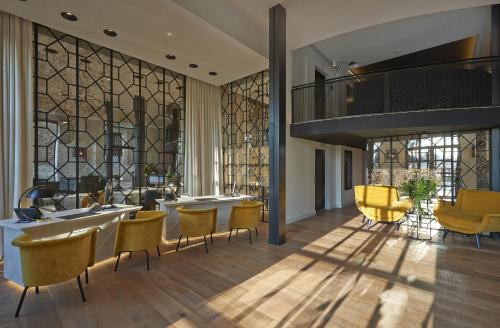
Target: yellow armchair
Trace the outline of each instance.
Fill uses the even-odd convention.
[[[255,229],[256,236],[258,239],[258,232],[257,227],[259,223],[260,219],[260,214],[263,203],[259,201],[243,201],[238,205],[233,206],[231,212],[229,221],[229,225],[230,233],[228,239],[230,242],[233,229],[236,229],[237,234],[239,229],[244,229],[248,230],[249,234],[249,239],[250,245],[252,242],[251,235],[251,231]]]
[[[80,278],[80,276],[88,267],[92,257],[94,248],[96,228],[91,228],[84,232],[73,236],[61,238],[32,240],[28,235],[24,234],[12,241],[12,245],[19,248],[20,252],[23,282],[25,286],[14,317],[18,317],[28,288],[35,287],[38,293],[38,287],[60,283],[76,277],[83,303],[86,301]]]
[[[124,252],[129,252],[129,258],[133,252],[144,251],[146,255],[147,270],[150,271],[149,262],[149,250],[156,247],[159,257],[160,255],[159,245],[161,244],[161,238],[163,226],[163,221],[166,215],[163,211],[140,211],[136,213],[135,220],[123,220],[119,222],[115,241],[114,256],[117,257],[117,261],[115,265],[115,271],[117,271],[121,254]]]
[[[445,239],[449,231],[472,235],[475,235],[477,249],[480,248],[480,234],[483,232],[500,232],[500,192],[487,191],[481,190],[460,189],[457,196],[455,204],[441,200],[440,199],[434,208],[434,215],[436,219],[444,228],[443,241]]]
[[[406,216],[407,211],[412,208],[412,202],[409,200],[399,198],[399,194],[396,187],[391,186],[359,185],[355,187],[355,202],[358,209],[364,215],[363,222],[365,218],[368,220],[368,228],[370,228],[373,221],[382,222],[394,222],[399,230],[399,221]]]
[[[189,209],[178,206],[176,210],[179,216],[180,233],[176,251],[178,251],[182,237],[185,236],[188,244],[189,242],[189,237],[199,237],[203,236],[206,253],[208,253],[208,249],[206,240],[206,236],[210,234],[211,240],[213,244],[212,233],[216,231],[217,217],[217,208],[199,209]]]
[[[100,205],[103,205],[105,201],[105,195],[104,191],[99,191],[97,200],[96,198],[89,194],[82,197],[81,202],[81,208],[86,208],[90,207],[93,203],[96,203]]]

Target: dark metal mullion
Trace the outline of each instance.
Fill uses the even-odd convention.
[[[38,101],[39,83],[39,76],[38,39],[38,24],[34,23],[34,50],[33,48],[35,58],[34,59],[34,113],[34,118],[33,116],[34,124],[34,178],[33,185],[38,185],[38,180],[39,172],[38,165],[39,167],[38,146],[38,134],[39,130],[38,121],[38,109],[39,105]]]
[[[138,140],[136,140],[136,147],[139,147],[139,167],[142,169],[139,171],[140,177],[138,180],[139,182],[139,194],[138,192],[139,205],[143,204],[142,203],[142,182],[147,180],[145,176],[144,171],[145,166],[143,153],[145,145],[145,140],[142,140],[142,135],[145,139],[145,125],[143,121],[143,110],[142,106],[143,102],[142,95],[142,74],[141,65],[142,61],[138,59],[139,75],[139,99],[138,104],[139,116],[138,114],[139,122],[139,127]],[[142,146],[144,141],[144,147]],[[142,133],[139,131],[143,130]]]
[[[112,182],[113,178],[113,166],[114,144],[114,103],[113,74],[113,50],[109,49],[110,61],[110,90],[109,111],[110,121],[108,118],[108,135],[109,133],[108,142],[108,169],[107,167],[108,173],[108,182]]]
[[[167,172],[166,167],[167,167],[166,162],[166,146],[167,140],[166,119],[166,107],[165,86],[165,68],[162,68],[163,90],[163,105],[162,103],[163,112],[162,110],[163,116],[163,139],[161,143],[162,147],[163,167],[163,184],[162,191],[163,189],[163,194],[165,194],[166,175]],[[175,157],[171,160],[175,162]],[[174,123],[172,120],[172,124]]]
[[[389,146],[390,162],[390,184],[392,187],[393,183],[393,152],[392,154],[393,147],[392,136],[389,137],[389,142],[390,148]]]
[[[75,140],[76,146],[75,150],[76,156],[76,168],[75,172],[76,178],[76,196],[75,200],[76,204],[76,208],[80,207],[79,197],[80,189],[79,178],[80,180],[79,171],[79,160],[80,158],[78,149],[80,145],[79,142],[79,134],[80,130],[79,123],[80,114],[79,110],[80,104],[79,105],[80,100],[79,89],[80,85],[79,76],[79,59],[78,61],[79,55],[79,38],[75,38],[76,52],[75,61],[76,59],[76,122],[75,126],[76,134],[76,142]],[[68,54],[69,57],[69,51]]]
[[[249,194],[248,177],[249,170],[248,147],[248,113],[249,109],[248,102],[249,97],[248,82],[248,78],[249,77],[245,78],[245,95],[244,97],[246,98],[244,102],[245,108],[244,118],[245,124],[244,142],[245,152],[245,177],[244,175],[245,180],[245,184],[244,191],[245,189],[245,194]]]

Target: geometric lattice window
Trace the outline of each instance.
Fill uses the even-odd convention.
[[[53,184],[57,191],[52,203],[58,209],[79,208],[83,196],[97,197],[105,182],[113,180],[113,200],[118,203],[141,204],[146,189],[159,189],[164,187],[165,175],[174,175],[181,180],[183,173],[183,156],[185,92],[185,76],[40,25],[34,24],[35,146],[35,184]]]
[[[223,163],[224,193],[231,193],[234,187],[240,193],[256,196],[264,202],[266,211],[268,207],[269,181],[269,149],[268,145],[269,109],[269,71],[263,71],[227,84],[222,87],[222,109]]]
[[[379,184],[399,186],[401,177],[407,169],[426,169],[433,170],[439,177],[437,196],[450,200],[454,200],[460,188],[479,189],[491,190],[490,164],[490,130],[480,130],[476,131],[449,132],[425,135],[401,136],[368,139],[368,179],[370,184]]]

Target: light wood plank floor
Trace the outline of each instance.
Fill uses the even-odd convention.
[[[444,244],[438,232],[431,243],[407,239],[404,232],[397,232],[392,225],[377,224],[369,231],[361,222],[361,217],[354,207],[340,210],[327,211],[317,216],[287,226],[287,243],[279,247],[267,244],[266,225],[262,223],[260,240],[250,245],[246,231],[228,243],[225,235],[217,236],[206,255],[202,244],[190,246],[179,253],[174,253],[175,243],[161,245],[162,257],[152,257],[150,272],[146,272],[144,255],[138,253],[122,259],[118,273],[113,272],[114,261],[103,262],[90,270],[90,285],[84,286],[88,301],[82,304],[75,281],[40,289],[40,295],[35,295],[34,290],[28,293],[20,318],[14,320],[13,315],[21,293],[20,288],[5,280],[0,279],[0,326],[41,327],[336,327],[500,327],[500,242],[483,237],[482,250],[475,249],[473,237],[450,234]]]

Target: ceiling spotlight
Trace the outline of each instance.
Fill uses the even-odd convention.
[[[200,67],[196,64],[189,64],[189,67],[192,68],[197,68]]]
[[[167,53],[166,58],[170,60],[175,60],[176,58],[175,54],[168,54]]]
[[[360,66],[357,62],[353,61],[352,61],[348,63],[348,67],[351,68],[356,68]]]
[[[396,49],[392,52],[396,53],[400,53],[403,51],[400,49]]]
[[[215,76],[217,75],[217,72],[212,71],[208,73],[210,74],[208,75]]]
[[[77,21],[78,19],[75,15],[70,12],[61,12],[61,16],[67,20],[72,21]]]
[[[174,35],[173,34],[172,32],[167,32],[166,35],[170,37]]]
[[[112,37],[116,37],[117,36],[117,32],[111,29],[104,29],[103,32],[105,34],[108,36]]]

